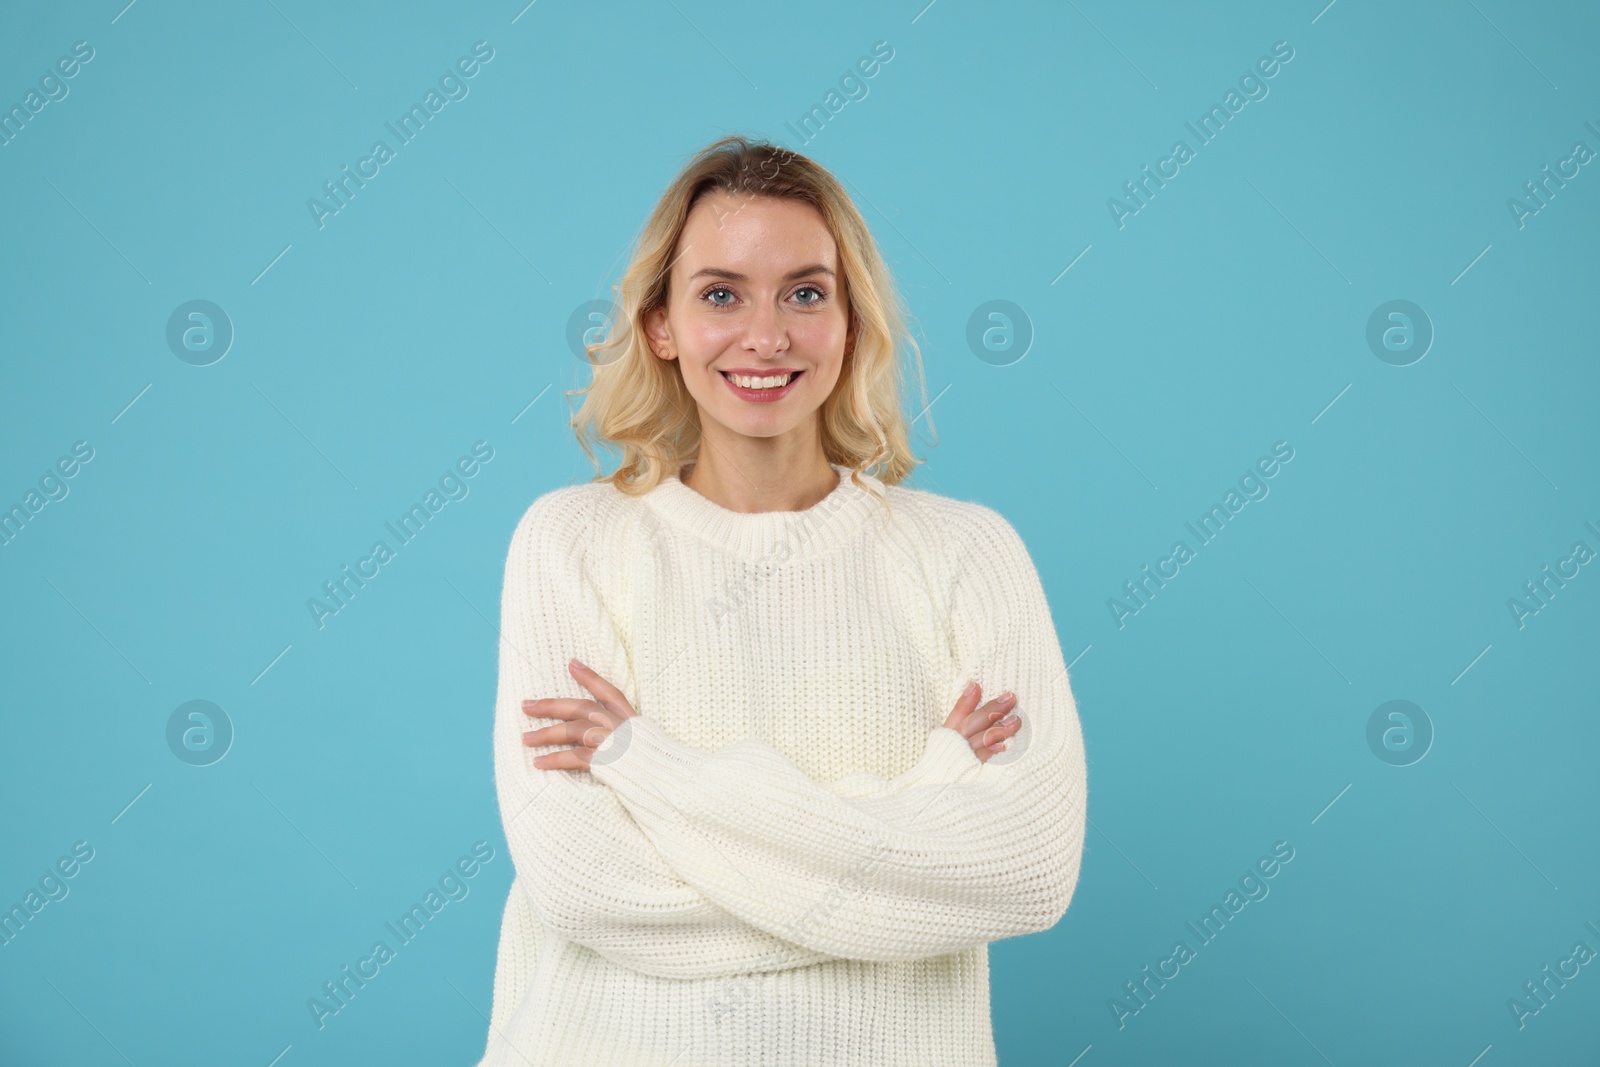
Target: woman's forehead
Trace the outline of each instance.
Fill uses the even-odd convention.
[[[758,270],[780,276],[801,266],[819,263],[836,271],[836,243],[819,210],[803,200],[744,196],[719,190],[705,195],[689,214],[680,242],[679,264],[691,262],[690,273],[708,265],[748,273]]]

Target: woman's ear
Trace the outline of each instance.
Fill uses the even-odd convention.
[[[658,307],[649,312],[645,317],[645,335],[653,353],[660,359],[671,360],[677,358],[671,347],[670,333],[666,323],[666,308]]]

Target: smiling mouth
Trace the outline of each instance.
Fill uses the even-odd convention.
[[[775,375],[755,377],[741,376],[737,377],[726,372],[718,372],[729,382],[739,387],[758,391],[768,389],[777,390],[795,382],[805,371],[793,371],[783,375]]]

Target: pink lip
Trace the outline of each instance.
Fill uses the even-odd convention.
[[[726,377],[726,373],[737,373],[744,375],[744,371],[729,371],[721,374],[725,383],[739,398],[756,403],[770,403],[781,399],[790,393],[803,376],[803,372],[789,372],[795,375],[786,386],[773,389],[756,390],[740,387]],[[750,377],[773,376],[786,372],[782,370],[759,372],[750,372]]]

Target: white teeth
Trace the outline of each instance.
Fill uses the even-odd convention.
[[[794,377],[793,372],[783,375],[767,377],[751,377],[729,374],[725,376],[735,384],[743,388],[758,389],[778,388],[787,384]]]

